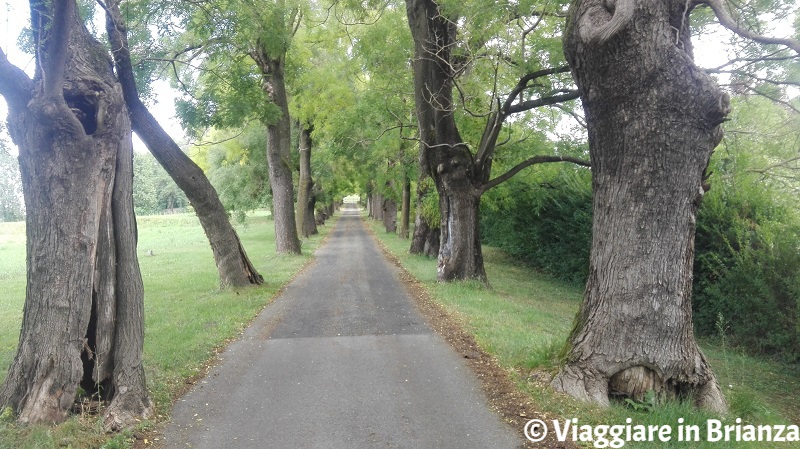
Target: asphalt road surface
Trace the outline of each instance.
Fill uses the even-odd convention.
[[[357,210],[345,209],[326,243],[316,253],[317,260],[288,287],[221,356],[221,362],[174,407],[172,419],[162,437],[168,449],[196,448],[213,449],[257,448],[294,449],[304,448],[359,449],[363,448],[462,449],[518,448],[522,443],[519,435],[490,410],[477,380],[461,358],[424,323],[398,277],[398,269],[386,260],[365,228]]]

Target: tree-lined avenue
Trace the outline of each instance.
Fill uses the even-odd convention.
[[[371,448],[379,447],[436,448],[488,447],[513,449],[521,444],[515,432],[490,411],[478,383],[460,357],[425,324],[398,277],[398,270],[385,259],[352,206],[346,205],[327,243],[316,252],[316,262],[295,280],[220,357],[221,362],[176,405],[172,421],[164,435],[168,448],[246,448],[259,446],[275,448]]]

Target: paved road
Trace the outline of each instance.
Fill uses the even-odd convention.
[[[168,449],[197,448],[217,449],[252,448],[321,449],[402,448],[417,449],[516,448],[522,444],[515,432],[490,411],[477,381],[460,357],[423,322],[398,278],[398,269],[387,262],[366,230],[357,211],[344,209],[328,241],[316,253],[317,261],[286,288],[285,292],[260,314],[244,335],[221,355],[221,363],[177,404],[163,438]]]

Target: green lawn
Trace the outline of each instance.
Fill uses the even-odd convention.
[[[321,234],[303,242],[303,256],[275,255],[274,225],[263,212],[250,217],[237,230],[252,262],[266,280],[263,286],[238,290],[219,291],[218,278],[210,247],[195,215],[180,215],[139,217],[139,257],[145,289],[145,363],[148,385],[156,404],[156,412],[153,422],[163,421],[168,415],[171,403],[186,386],[187,379],[202,373],[206,364],[226,342],[238,335],[244,327],[311,258],[312,253],[333,226],[320,227]],[[3,293],[0,303],[0,380],[5,379],[6,371],[14,355],[19,335],[25,291],[24,223],[0,223],[0,289]],[[85,417],[73,419],[52,429],[40,426],[19,427],[13,424],[0,422],[0,449],[55,448],[130,447],[129,435],[118,436],[111,440],[101,432],[96,418]],[[145,428],[152,423],[142,423]]]
[[[488,289],[476,282],[436,283],[436,260],[408,254],[409,241],[387,233],[379,222],[367,220],[377,236],[413,276],[422,282],[435,300],[441,304],[470,331],[485,350],[496,356],[500,364],[507,369],[521,390],[528,394],[542,411],[568,418],[578,418],[581,424],[607,425],[625,424],[627,417],[640,424],[671,425],[677,433],[678,419],[683,418],[685,424],[699,424],[704,439],[706,421],[717,417],[695,409],[687,404],[667,404],[648,411],[642,407],[638,410],[619,405],[603,409],[580,403],[547,388],[547,380],[557,369],[558,355],[567,337],[582,297],[583,288],[554,280],[520,264],[496,248],[483,247],[487,274],[492,288]],[[745,355],[709,342],[703,342],[701,346],[708,357],[730,404],[731,412],[724,424],[729,424],[738,417],[749,424],[800,424],[800,370],[796,367]],[[680,443],[673,441],[666,443],[627,443],[624,447],[751,448],[773,448],[800,447],[800,443],[765,443],[702,442]]]

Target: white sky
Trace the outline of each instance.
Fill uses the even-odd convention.
[[[30,12],[28,2],[14,1],[2,1],[0,6],[0,46],[6,54],[10,62],[26,71],[32,77],[35,63],[33,56],[20,51],[17,47],[17,38],[24,27],[28,25]],[[168,82],[158,80],[153,87],[156,94],[156,104],[149,107],[150,111],[173,139],[180,144],[186,139],[179,122],[175,116],[174,101],[179,96],[178,92],[171,88]],[[7,105],[4,99],[0,95],[0,120],[5,122],[8,114]],[[147,148],[134,133],[133,140],[134,150],[140,152],[148,152]],[[11,138],[3,132],[0,137],[11,144]],[[9,145],[12,152],[16,151],[15,145]],[[104,29],[104,25],[100,25],[99,29]]]

